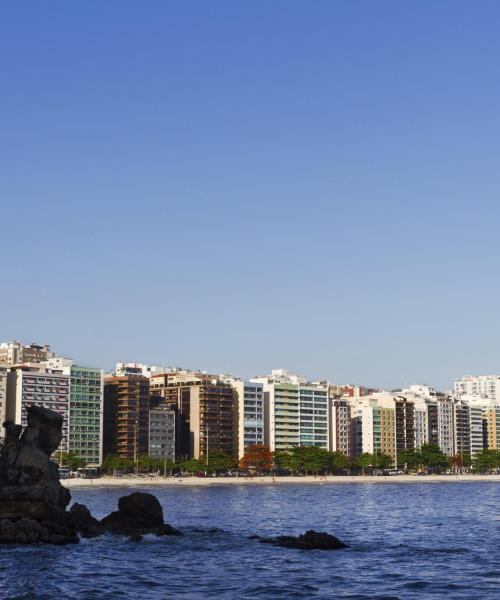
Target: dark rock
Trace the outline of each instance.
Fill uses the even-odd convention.
[[[279,536],[275,538],[264,538],[260,539],[260,543],[262,543],[289,548],[297,549],[310,550],[316,549],[323,550],[333,550],[349,547],[333,535],[322,532],[318,532],[310,530],[305,533],[298,536]]]
[[[69,512],[69,521],[82,537],[87,538],[93,538],[106,532],[102,524],[92,516],[88,508],[84,504],[74,503]]]
[[[118,501],[119,510],[112,513],[101,520],[102,526],[111,533],[133,536],[135,534],[143,535],[149,533],[161,536],[166,535],[183,535],[180,531],[163,522],[163,511],[159,502],[155,496],[151,494],[138,492],[134,492],[128,496],[122,497]]]
[[[179,536],[183,535],[181,531],[166,523],[163,524],[155,528],[153,528],[153,533],[158,536],[173,535]]]
[[[4,422],[5,438],[0,446],[0,542],[20,543],[24,544],[41,542],[52,543],[73,543],[78,541],[76,530],[68,518],[68,514],[65,510],[71,498],[70,491],[62,486],[59,479],[59,470],[57,464],[50,460],[50,456],[58,447],[62,438],[63,417],[55,412],[40,406],[32,405],[27,409],[27,427],[23,428],[9,421]]]
[[[133,542],[137,542],[135,543],[142,541],[143,537],[142,535],[138,534],[134,534],[130,536],[129,541]]]
[[[153,494],[139,492],[135,492],[129,495],[121,497],[118,502],[119,513],[121,513],[133,522],[136,527],[154,527],[164,524],[163,510],[157,498]]]
[[[58,447],[62,438],[63,417],[55,412],[40,406],[31,405],[27,410],[27,427],[23,428],[9,421],[4,422],[5,438],[0,445],[0,542],[25,544],[41,542],[60,545],[79,542],[79,534],[83,537],[93,537],[107,532],[128,535],[136,542],[145,534],[152,533],[159,536],[183,534],[164,522],[162,507],[156,497],[150,494],[137,492],[121,498],[118,504],[119,510],[110,514],[100,522],[93,517],[85,505],[75,504],[70,511],[66,510],[71,498],[70,491],[60,484],[58,465],[50,460],[50,456]]]

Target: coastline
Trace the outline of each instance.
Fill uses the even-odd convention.
[[[362,484],[427,483],[456,483],[477,482],[500,483],[500,474],[495,475],[429,475],[425,476],[411,475],[381,476],[329,476],[325,477],[319,476],[282,476],[274,478],[269,476],[248,478],[240,477],[123,477],[116,478],[110,477],[104,477],[93,479],[62,479],[61,484],[70,489],[82,487],[130,487],[193,486],[228,485],[273,485],[296,484]]]

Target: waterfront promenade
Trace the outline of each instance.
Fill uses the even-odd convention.
[[[150,477],[146,476],[118,477],[104,477],[93,479],[85,479],[79,478],[62,480],[61,483],[68,488],[85,487],[101,487],[124,486],[138,487],[151,486],[199,486],[222,485],[272,485],[295,484],[344,484],[361,483],[365,484],[424,483],[449,483],[482,482],[500,483],[500,474],[494,475],[472,475],[428,475],[424,476],[414,475],[379,476],[306,476],[254,477],[198,477],[194,476],[182,477]]]

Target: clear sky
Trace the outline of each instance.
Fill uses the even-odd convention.
[[[500,372],[499,192],[500,181],[500,4],[495,1],[293,1],[58,1],[44,2],[3,2],[0,11],[0,339],[44,342],[85,364],[109,368],[118,360],[153,362],[249,376],[279,367],[341,382],[394,387],[418,381],[446,388],[456,376]]]

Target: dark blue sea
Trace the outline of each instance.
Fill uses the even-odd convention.
[[[212,598],[225,599],[289,599],[318,598],[383,599],[436,598],[459,599],[500,599],[500,484],[486,483],[350,484],[141,488],[157,495],[163,505],[166,521],[183,530],[185,537],[147,538],[139,544],[121,538],[105,537],[70,546],[0,547],[0,598],[5,599],[118,599]],[[293,550],[263,545],[247,537],[253,534],[270,535],[301,533],[310,528],[330,532],[349,544],[351,548],[331,552]],[[72,489],[73,500],[86,504],[98,518],[116,508],[118,497],[130,492],[130,488]]]

